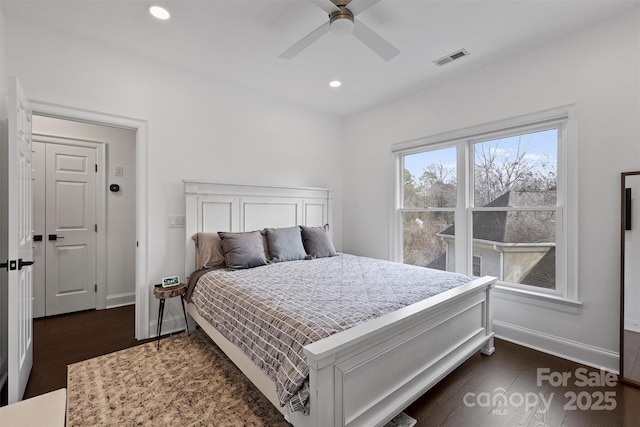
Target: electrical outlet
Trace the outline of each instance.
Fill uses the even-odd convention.
[[[123,169],[125,169],[121,166],[115,166],[115,176],[122,177],[123,175]]]

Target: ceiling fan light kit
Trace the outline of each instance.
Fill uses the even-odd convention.
[[[315,42],[328,32],[338,35],[346,35],[351,33],[359,40],[385,61],[389,61],[400,53],[398,49],[359,20],[354,17],[380,1],[376,0],[367,1],[359,0],[311,0],[317,5],[328,13],[329,21],[317,28],[279,55],[283,59],[291,59]],[[346,6],[353,5],[352,9],[356,11],[355,13]]]
[[[331,32],[335,35],[341,36],[352,33],[354,26],[354,18],[353,14],[350,10],[343,6],[338,10],[333,12],[329,15],[330,19],[330,26]]]

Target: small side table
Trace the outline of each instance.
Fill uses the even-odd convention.
[[[157,330],[157,350],[159,348],[161,333],[165,302],[165,299],[180,296],[181,300],[187,333],[189,335],[188,323],[184,303],[184,296],[186,293],[188,286],[187,284],[181,284],[169,287],[163,287],[159,284],[156,284],[153,291],[155,298],[160,299],[159,308]]]

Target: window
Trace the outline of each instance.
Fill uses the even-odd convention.
[[[482,258],[479,256],[475,256],[474,254],[473,259],[473,263],[472,267],[473,273],[472,271],[473,276],[479,277],[482,276]]]
[[[404,176],[402,224],[403,261],[408,264],[423,266],[445,270],[454,271],[453,247],[448,248],[448,242],[441,237],[443,232],[453,229],[455,210],[457,203],[457,176],[456,165],[457,151],[455,147],[412,154],[404,156]]]
[[[555,249],[556,245],[557,166],[559,124],[551,128],[533,132],[518,132],[508,136],[479,141],[470,141],[473,155],[473,199],[472,218],[473,248],[482,247],[485,258],[495,257],[494,268],[486,269],[485,274],[496,276],[506,282],[556,289]]]
[[[411,264],[477,276],[489,275],[498,277],[502,286],[525,291],[577,299],[577,283],[574,272],[576,255],[567,255],[568,235],[574,234],[575,212],[575,170],[568,171],[567,153],[575,148],[569,147],[567,133],[571,109],[566,109],[560,114],[556,111],[483,126],[422,141],[414,141],[393,146],[399,176],[394,238],[396,260]],[[572,221],[567,221],[567,212],[573,216]]]

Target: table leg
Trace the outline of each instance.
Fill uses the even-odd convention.
[[[165,302],[165,298],[161,298],[159,304],[158,322],[157,329],[157,349],[159,350],[160,339],[161,335],[161,331],[163,316]]]
[[[188,322],[187,317],[184,302],[184,295],[180,295],[182,306],[185,322],[186,329],[188,336],[189,334]]]

